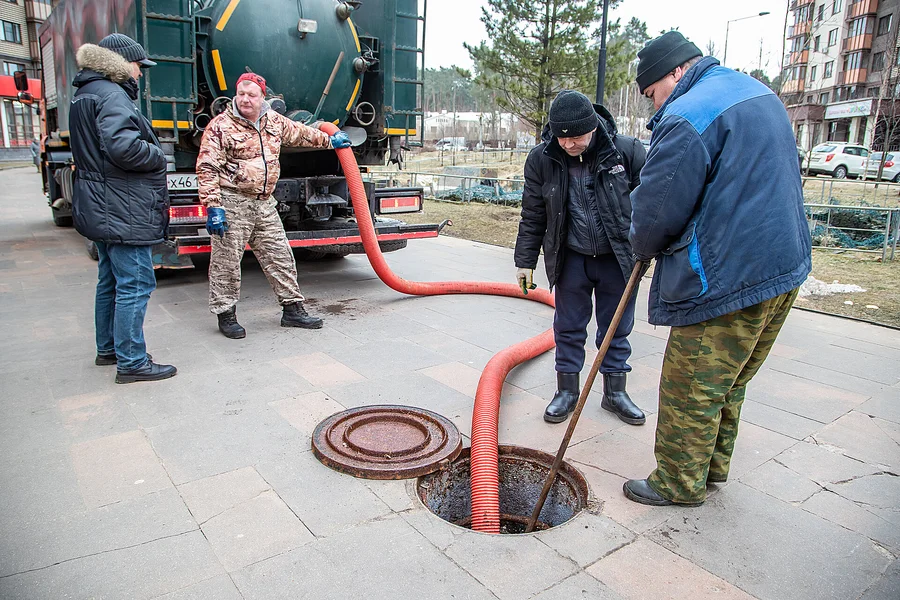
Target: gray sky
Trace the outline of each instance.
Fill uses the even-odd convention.
[[[784,20],[788,0],[754,0],[746,3],[729,0],[625,0],[618,9],[612,12],[612,19],[620,17],[624,24],[633,16],[647,22],[649,34],[656,36],[662,29],[677,28],[705,52],[709,40],[714,41],[718,58],[722,60],[726,34],[726,25],[729,20],[769,11],[770,15],[730,23],[727,66],[744,70],[756,69],[760,62],[760,48],[762,44],[762,68],[771,76],[777,75],[782,51]],[[477,44],[487,36],[480,20],[482,0],[428,0],[425,55],[426,66],[434,68],[455,65],[470,69],[472,64],[462,43]]]

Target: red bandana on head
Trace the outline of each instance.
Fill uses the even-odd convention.
[[[257,74],[253,73],[244,73],[238,78],[236,86],[245,81],[249,81],[258,85],[262,90],[263,94],[267,93],[266,92],[266,83],[265,79],[261,76]]]

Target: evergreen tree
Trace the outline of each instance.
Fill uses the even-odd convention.
[[[465,45],[475,65],[477,83],[486,89],[497,92],[497,101],[502,109],[513,113],[532,125],[538,139],[553,99],[561,89],[578,89],[592,98],[596,82],[598,26],[603,4],[598,0],[487,0],[487,6],[482,8],[482,18],[490,44],[484,42],[478,46]],[[611,9],[620,0],[611,0]]]

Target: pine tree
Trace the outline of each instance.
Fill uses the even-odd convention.
[[[487,6],[482,8],[482,18],[490,42],[476,46],[465,44],[475,65],[478,85],[497,92],[497,102],[503,109],[513,113],[532,125],[538,140],[553,99],[561,89],[577,89],[592,98],[596,81],[598,26],[603,4],[598,0],[487,0]],[[620,0],[612,0],[611,9]]]

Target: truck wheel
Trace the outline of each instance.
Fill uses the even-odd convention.
[[[294,256],[297,261],[311,262],[320,260],[328,256],[328,253],[318,251],[308,248],[302,247],[292,248]]]
[[[91,240],[86,240],[86,246],[87,252],[91,259],[95,261],[99,261],[99,256],[97,247],[95,243]]]
[[[73,224],[73,220],[71,215],[65,216],[61,216],[58,209],[51,208],[53,221],[56,227],[71,227]]]

